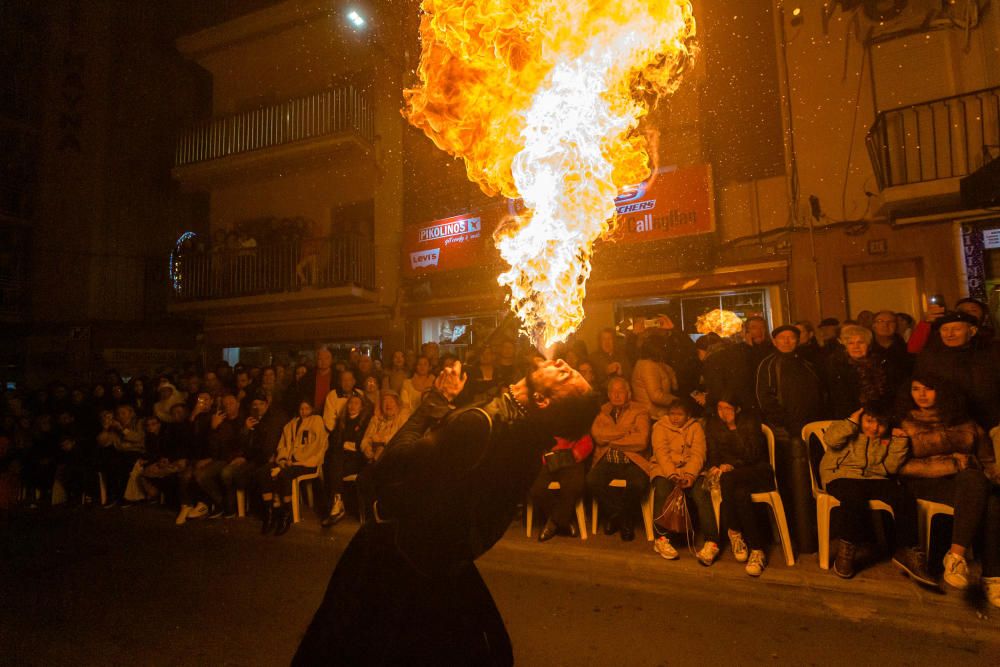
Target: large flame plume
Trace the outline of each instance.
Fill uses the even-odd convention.
[[[574,332],[584,318],[583,305],[594,242],[611,231],[615,215],[615,197],[623,186],[638,183],[650,177],[651,159],[639,124],[656,98],[674,92],[693,55],[695,24],[689,0],[423,0],[421,28],[422,51],[418,72],[420,86],[405,91],[405,116],[440,148],[464,160],[469,178],[489,194],[522,199],[528,212],[505,221],[494,234],[497,247],[510,268],[497,279],[510,290],[510,305],[535,343],[548,348]]]

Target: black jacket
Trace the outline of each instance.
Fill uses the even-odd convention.
[[[753,413],[743,411],[737,417],[737,428],[732,432],[723,421],[713,414],[706,418],[707,468],[717,467],[726,463],[736,468],[754,465],[769,464],[769,459],[765,437],[762,432],[760,420]]]
[[[798,436],[804,424],[820,419],[823,415],[823,385],[817,370],[794,351],[789,353],[775,352],[762,361],[757,373],[756,392],[764,422],[773,427],[783,427],[793,436]]]
[[[1000,368],[995,347],[969,344],[960,348],[951,348],[944,346],[926,347],[917,357],[914,374],[933,374],[949,382],[964,393],[970,416],[982,427],[988,431],[1000,422]]]
[[[267,464],[275,454],[284,426],[288,420],[284,412],[276,406],[270,406],[253,430],[248,430],[244,424],[240,430],[241,449],[248,460],[258,465]]]

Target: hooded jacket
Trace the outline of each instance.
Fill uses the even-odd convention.
[[[690,417],[685,423],[678,427],[671,424],[669,417],[663,417],[654,424],[652,430],[652,442],[653,458],[649,471],[651,480],[657,476],[668,477],[674,475],[694,478],[702,471],[707,455],[705,434],[700,422]]]
[[[824,485],[835,479],[845,478],[852,479],[885,479],[898,473],[908,457],[909,451],[909,443],[906,437],[870,437],[861,432],[860,424],[849,419],[843,419],[832,423],[825,432],[824,438],[827,448],[818,468]]]
[[[312,414],[304,419],[297,417],[292,419],[283,427],[276,453],[276,462],[280,464],[286,461],[290,464],[308,467],[317,467],[322,464],[327,445],[328,439],[322,415]]]

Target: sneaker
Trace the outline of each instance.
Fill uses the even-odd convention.
[[[337,494],[334,499],[332,507],[329,516],[331,523],[335,524],[343,518],[346,514],[346,509],[344,503],[340,494]]]
[[[916,547],[901,547],[893,554],[892,563],[899,568],[915,581],[921,584],[932,587],[938,588],[938,584],[928,571],[926,555],[923,550]]]
[[[679,559],[679,555],[677,551],[666,537],[656,537],[654,544],[654,551],[659,554],[663,558],[669,560]]]
[[[852,578],[855,574],[855,557],[857,549],[855,545],[845,540],[841,539],[833,567],[834,573],[841,578],[848,579]]]
[[[981,580],[985,596],[987,600],[992,606],[1000,608],[1000,577],[982,577]]]
[[[186,523],[188,517],[192,509],[192,507],[188,505],[182,505],[178,514],[175,520],[176,525],[180,526]]]
[[[103,509],[111,509],[118,506],[119,504],[119,500],[115,499],[116,500],[110,500],[104,504],[102,506]]]
[[[745,570],[748,575],[755,577],[759,577],[763,572],[766,566],[766,558],[764,552],[758,549],[750,551],[747,564]]]
[[[734,557],[739,562],[747,562],[749,551],[747,546],[740,532],[729,530],[728,535]]]
[[[225,512],[223,508],[216,508],[209,514],[208,514],[207,518],[212,519],[216,519],[224,517]]]
[[[717,558],[720,551],[718,544],[711,541],[706,541],[701,549],[697,552],[696,556],[699,562],[704,566],[711,566]]]
[[[238,512],[233,510],[234,511],[227,511],[223,516],[224,519],[233,519],[238,517]]]
[[[963,590],[969,587],[968,572],[968,568],[965,558],[949,551],[943,559],[944,571],[943,579],[948,585],[959,590]]]
[[[205,517],[209,513],[208,507],[205,503],[200,502],[190,510],[187,516],[188,519],[200,519]]]

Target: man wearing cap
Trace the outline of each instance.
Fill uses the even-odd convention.
[[[988,431],[1000,422],[1000,361],[995,347],[977,345],[978,322],[974,316],[960,311],[948,311],[937,320],[937,340],[932,339],[918,356],[914,370],[916,374],[931,373],[949,381],[964,391],[970,415],[978,424]]]
[[[782,494],[790,500],[790,528],[800,552],[812,553],[816,548],[811,518],[814,512],[811,496],[808,449],[799,436],[804,425],[823,417],[824,407],[823,384],[817,369],[796,350],[801,332],[794,326],[786,324],[778,327],[771,334],[776,351],[761,363],[757,373],[756,394],[764,422],[774,430],[776,445],[776,463]]]

